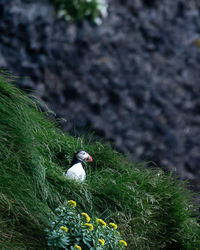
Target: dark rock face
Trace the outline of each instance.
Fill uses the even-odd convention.
[[[110,1],[109,15],[102,25],[98,27],[92,26],[85,22],[76,24],[67,23],[61,20],[56,19],[53,6],[46,1],[0,0],[0,66],[9,69],[9,71],[22,77],[19,82],[23,88],[35,89],[37,94],[61,117],[66,117],[65,129],[69,131],[75,127],[79,132],[90,128],[107,140],[113,142],[120,151],[130,153],[132,159],[152,161],[171,170],[177,170],[181,177],[190,178],[197,186],[200,176],[200,52],[194,41],[200,37],[200,2],[195,0],[186,1],[182,0],[122,0]]]

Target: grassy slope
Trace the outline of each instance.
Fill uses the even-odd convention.
[[[56,128],[54,124],[45,118],[45,114],[38,110],[36,103],[32,101],[11,84],[8,84],[8,77],[1,75],[0,80],[0,249],[45,249],[45,241],[44,228],[48,226],[48,221],[54,209],[67,199],[73,199],[77,201],[80,211],[88,212],[90,216],[100,216],[107,221],[111,219],[118,223],[124,239],[128,241],[130,249],[153,249],[199,249],[200,239],[200,230],[195,217],[193,219],[194,209],[191,203],[191,194],[184,188],[182,183],[165,174],[159,169],[148,168],[128,162],[125,157],[113,150],[110,146],[97,142],[90,142],[90,138],[85,139],[81,138],[76,139]],[[66,179],[62,174],[64,167],[69,166],[74,153],[82,148],[93,156],[94,161],[90,166],[86,166],[87,172],[87,178],[86,183],[79,185]]]

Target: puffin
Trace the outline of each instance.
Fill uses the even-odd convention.
[[[92,157],[86,152],[81,150],[75,153],[73,160],[69,169],[65,171],[64,175],[70,179],[76,180],[77,181],[82,182],[84,181],[86,177],[86,173],[82,165],[82,162],[91,162],[93,161]]]

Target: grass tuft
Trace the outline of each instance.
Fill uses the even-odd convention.
[[[87,138],[81,137],[77,139],[61,131],[52,120],[48,119],[48,112],[42,112],[34,98],[29,98],[12,84],[13,79],[9,75],[1,74],[0,79],[0,249],[45,249],[46,244],[44,230],[49,224],[49,220],[53,215],[54,209],[64,203],[64,201],[72,199],[77,201],[79,211],[87,213],[91,216],[100,217],[107,221],[111,220],[117,223],[123,238],[127,240],[129,249],[199,249],[200,241],[200,228],[197,222],[196,210],[192,202],[193,195],[185,187],[184,183],[165,173],[160,169],[151,167],[145,168],[143,164],[136,164],[128,162],[126,157],[115,151],[107,144],[103,144],[98,141],[92,142]],[[69,166],[75,152],[82,149],[91,154],[94,160],[89,166],[85,165],[87,176],[86,183],[80,184],[66,179],[63,175],[63,170]]]

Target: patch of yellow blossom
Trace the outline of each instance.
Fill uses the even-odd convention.
[[[76,207],[76,201],[72,200],[68,200],[70,201],[67,201],[67,204],[73,207]]]
[[[78,245],[74,245],[74,248],[79,250],[83,249]]]
[[[87,223],[90,222],[90,218],[88,214],[83,212],[83,213],[80,214],[84,216]]]
[[[99,242],[103,247],[105,243],[105,240],[103,239],[98,239]]]
[[[93,229],[93,225],[89,223],[85,223],[84,226],[86,226],[91,232]]]
[[[98,223],[102,225],[102,226],[106,226],[107,225],[106,222],[105,223],[102,219],[98,219],[97,217],[96,222]]]
[[[68,232],[68,229],[66,227],[62,226],[61,225],[60,229],[66,232]]]
[[[126,247],[127,246],[127,242],[123,240],[120,240],[120,244],[121,244]]]
[[[112,227],[112,228],[117,229],[117,225],[116,224],[111,222],[111,223],[108,224]]]

